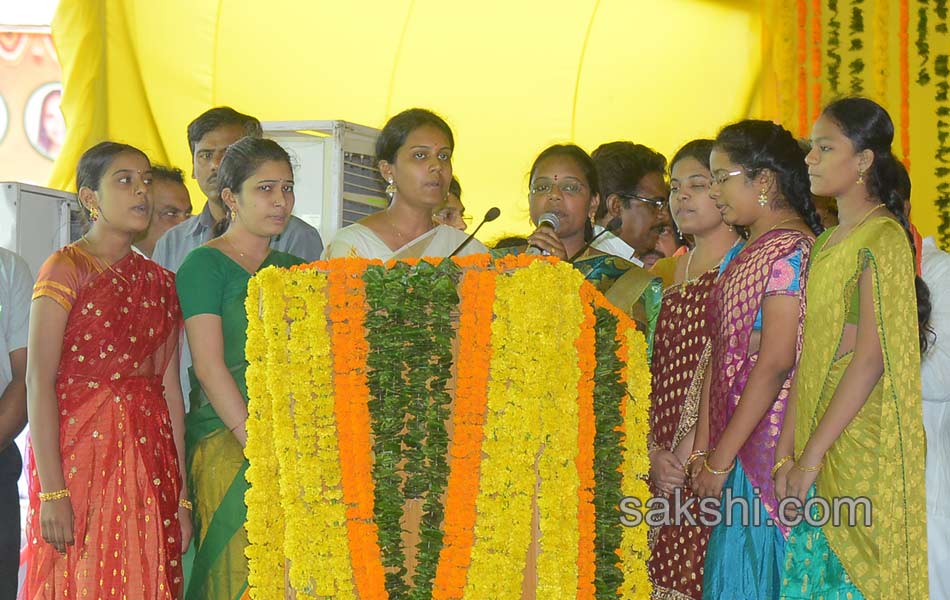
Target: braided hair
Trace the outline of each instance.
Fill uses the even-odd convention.
[[[745,168],[747,179],[753,179],[763,170],[769,170],[775,175],[781,194],[777,200],[779,206],[789,206],[798,213],[812,231],[817,235],[824,230],[812,197],[805,159],[806,154],[792,134],[779,124],[764,120],[744,120],[727,126],[721,130],[715,141],[715,148],[722,150],[735,162]]]
[[[904,211],[905,201],[909,202],[910,181],[905,168],[894,156],[891,149],[894,135],[893,122],[885,109],[870,99],[859,97],[850,97],[833,102],[824,109],[823,114],[833,121],[853,145],[855,152],[872,151],[874,156],[870,169],[864,174],[867,191],[870,197],[879,199],[905,229],[913,255],[916,260],[916,250],[910,225]],[[928,337],[932,331],[929,325],[931,310],[930,293],[926,283],[917,275],[915,280],[918,320],[918,331],[921,353],[925,353],[929,345]],[[902,193],[902,186],[907,189]]]

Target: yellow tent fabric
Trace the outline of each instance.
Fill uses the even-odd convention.
[[[796,9],[822,5],[830,0],[662,0],[488,0],[476,3],[400,0],[354,2],[214,0],[61,0],[52,28],[64,72],[63,110],[69,129],[67,142],[53,169],[50,186],[71,190],[78,156],[89,146],[108,137],[140,146],[153,160],[191,170],[185,127],[195,116],[214,105],[229,105],[265,120],[342,119],[380,128],[391,115],[411,106],[428,107],[445,116],[456,133],[455,171],[463,184],[465,206],[477,218],[493,205],[502,208],[502,218],[481,230],[483,240],[527,229],[527,172],[534,157],[548,144],[572,140],[590,151],[603,142],[625,139],[647,144],[669,155],[689,139],[712,136],[725,123],[749,116],[779,119],[795,131]],[[924,145],[912,161],[915,190],[915,218],[925,235],[936,232],[934,161],[934,106],[931,102],[915,120],[913,141]],[[203,200],[195,184],[190,186],[197,209]],[[896,62],[897,43],[886,48],[890,62]],[[885,80],[888,99],[894,95],[894,78]]]

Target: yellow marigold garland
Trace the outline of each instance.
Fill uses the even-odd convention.
[[[340,599],[355,598],[346,531],[346,516],[341,484],[341,470],[336,428],[332,379],[332,356],[326,316],[327,299],[327,275],[312,271],[302,271],[287,279],[289,298],[288,315],[291,319],[287,369],[281,375],[291,382],[291,405],[281,412],[275,407],[275,433],[282,444],[278,444],[279,454],[286,446],[286,456],[296,463],[285,469],[285,463],[281,461],[281,480],[286,469],[293,476],[290,495],[283,495],[284,511],[287,516],[287,556],[291,563],[290,576],[299,598],[330,597]],[[305,486],[296,476],[296,472],[309,474]]]
[[[246,380],[249,398],[247,426],[248,437],[245,453],[250,462],[246,477],[250,485],[244,499],[248,507],[246,527],[249,544],[246,551],[249,572],[248,581],[250,594],[253,599],[283,598],[284,590],[284,520],[278,484],[273,475],[279,469],[274,443],[271,412],[272,398],[267,385],[265,360],[274,331],[273,320],[266,320],[262,310],[268,311],[266,315],[273,315],[276,306],[281,305],[279,322],[283,322],[283,298],[276,281],[280,276],[277,268],[271,267],[263,270],[249,282],[246,303],[248,318],[247,340],[245,352],[249,365],[246,372]]]
[[[535,342],[523,348],[529,359],[524,365],[525,381],[536,388],[540,398],[542,443],[543,448],[538,461],[539,494],[537,499],[540,531],[540,552],[537,558],[538,585],[536,595],[543,599],[576,598],[578,589],[578,555],[580,538],[578,527],[564,525],[578,523],[580,477],[577,470],[579,415],[578,395],[581,373],[576,342],[585,315],[581,302],[580,288],[584,281],[582,274],[564,261],[551,267],[539,266],[532,268],[539,272],[536,279],[523,278],[522,301],[529,311],[527,329],[535,331]],[[532,303],[539,290],[547,290],[560,301],[556,303]],[[551,366],[560,360],[564,367],[551,370]]]
[[[624,375],[629,393],[624,409],[626,435],[624,461],[624,495],[636,497],[640,500],[640,506],[644,507],[651,496],[646,480],[649,469],[649,462],[646,444],[649,428],[649,400],[651,388],[651,374],[647,365],[646,353],[647,347],[643,334],[631,328],[617,328],[621,343],[617,354],[622,363],[627,365]],[[649,558],[646,526],[624,527],[621,544],[621,555],[623,562],[624,581],[620,594],[620,598],[649,598],[652,592],[652,586],[647,572],[646,563]]]

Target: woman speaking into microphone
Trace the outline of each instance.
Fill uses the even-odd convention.
[[[588,246],[593,237],[592,220],[600,200],[597,175],[591,158],[584,150],[573,144],[549,146],[536,158],[530,172],[529,203],[531,221],[539,226],[527,239],[528,245],[495,251],[495,255],[527,252],[557,256],[560,260],[568,260],[616,306],[631,316],[645,334],[651,350],[654,328],[660,307],[662,292],[662,281],[645,270],[622,258],[605,253]]]

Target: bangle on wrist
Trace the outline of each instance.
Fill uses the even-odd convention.
[[[823,468],[824,464],[823,458],[817,465],[813,466],[802,466],[799,461],[800,461],[800,456],[796,461],[795,468],[803,472],[815,472],[819,471]]]
[[[179,507],[184,508],[190,511],[193,510],[193,506],[191,501],[187,499],[183,498],[182,497],[179,501]]]
[[[70,492],[68,488],[64,488],[64,489],[52,492],[39,492],[38,496],[41,502],[53,501],[68,497],[70,496]]]
[[[734,469],[736,464],[735,458],[727,469],[723,470],[719,470],[715,469],[709,465],[708,460],[708,455],[704,458],[703,465],[704,469],[708,472],[714,475],[727,475]]]
[[[691,465],[697,460],[704,457],[708,456],[709,452],[704,450],[696,451],[691,453],[684,465],[687,472],[688,472]]]
[[[789,455],[786,455],[777,460],[775,464],[771,470],[771,478],[774,480],[775,477],[780,468],[790,461],[793,460],[793,456]]]

